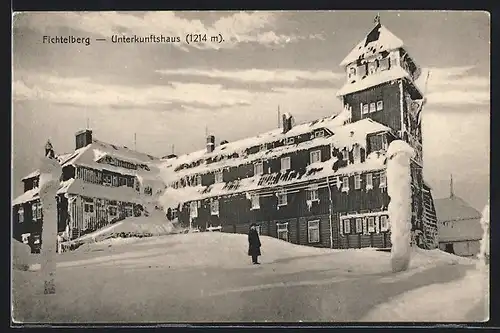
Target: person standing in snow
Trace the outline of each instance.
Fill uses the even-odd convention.
[[[248,235],[248,240],[249,244],[248,255],[252,257],[252,263],[255,264],[261,264],[258,262],[258,258],[261,254],[261,253],[260,249],[261,245],[260,239],[256,228],[256,223],[251,223],[250,228]]]

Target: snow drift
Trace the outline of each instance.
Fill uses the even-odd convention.
[[[388,185],[387,190],[390,197],[390,202],[388,208],[389,218],[391,225],[391,241],[392,245],[391,256],[391,265],[394,272],[404,271],[408,269],[411,253],[410,249],[411,233],[411,185],[410,158],[414,156],[414,150],[405,142],[401,140],[395,140],[389,145],[386,156],[388,160],[387,163],[387,181]]]

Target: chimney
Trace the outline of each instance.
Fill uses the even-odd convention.
[[[88,129],[83,130],[79,131],[75,134],[76,140],[76,148],[74,149],[79,149],[87,146],[91,144],[92,142],[92,130]]]
[[[288,113],[284,113],[282,117],[283,127],[283,133],[287,133],[288,131],[292,129],[293,123],[293,117],[292,115]]]
[[[214,151],[215,145],[215,136],[211,135],[209,135],[208,137],[207,135],[206,145],[206,149],[207,153],[210,153]]]

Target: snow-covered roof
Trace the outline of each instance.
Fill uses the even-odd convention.
[[[404,45],[403,41],[397,37],[384,26],[379,24],[374,27],[366,37],[362,39],[348,55],[344,58],[340,64],[341,66],[345,66],[359,59],[371,56],[378,52],[389,51],[403,47]]]
[[[481,215],[478,211],[469,205],[462,199],[454,195],[448,198],[436,199],[434,201],[438,222],[438,233],[440,242],[441,241],[478,240],[482,238],[483,231],[480,223]]]
[[[57,193],[62,193],[75,194],[88,197],[128,202],[141,203],[143,200],[140,194],[132,188],[125,186],[117,187],[105,186],[84,182],[80,179],[72,179],[62,184]]]
[[[442,222],[447,221],[453,221],[462,219],[481,218],[480,212],[475,209],[468,204],[462,199],[454,195],[453,196],[434,200],[434,203],[438,220]]]
[[[211,172],[221,169],[279,156],[292,152],[332,144],[338,148],[350,147],[355,144],[365,145],[367,134],[390,130],[391,129],[368,118],[352,123],[344,124],[344,115],[337,117],[328,117],[312,122],[295,126],[292,130],[285,134],[275,131],[268,132],[256,137],[245,139],[221,146],[217,147],[215,152],[209,153],[202,151],[181,156],[179,158],[166,160],[161,167],[163,179],[167,182],[173,181],[185,176],[200,174]],[[334,135],[326,137],[320,137],[297,144],[285,145],[271,149],[263,150],[253,154],[246,155],[244,152],[247,148],[266,142],[272,142],[286,137],[289,133],[293,131],[294,135],[307,134],[311,131],[319,128],[325,128],[331,131]],[[199,160],[222,155],[229,156],[235,153],[239,154],[237,158],[225,159],[208,164],[202,163],[195,167],[189,168],[174,172],[177,167],[185,164],[189,164]]]
[[[27,202],[33,201],[39,199],[39,188],[37,187],[23,193],[12,201],[12,205],[18,205]]]
[[[37,169],[21,179],[22,180],[26,180],[32,178],[33,178],[40,175],[40,173],[38,169]]]
[[[207,187],[199,185],[195,187],[185,187],[177,189],[171,188],[167,188],[159,201],[166,207],[174,207],[185,202],[214,197],[232,195],[245,192],[249,192],[271,188],[277,188],[288,185],[303,183],[305,184],[328,177],[335,176],[351,175],[357,173],[381,170],[385,169],[385,156],[379,152],[374,152],[369,155],[364,163],[357,163],[348,165],[337,170],[333,169],[334,163],[338,160],[335,158],[322,162],[318,162],[310,165],[302,172],[292,170],[270,174],[259,175],[252,177],[225,183],[216,183]]]
[[[360,91],[394,80],[404,78],[410,78],[410,74],[405,70],[399,66],[395,66],[390,69],[383,71],[379,71],[373,74],[368,74],[365,78],[357,80],[353,83],[347,82],[339,89],[336,95],[341,96],[355,92]]]

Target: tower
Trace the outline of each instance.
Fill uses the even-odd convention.
[[[344,59],[340,64],[345,69],[346,77],[345,83],[336,94],[342,100],[343,106],[351,109],[352,123],[367,117],[392,129],[393,136],[406,142],[416,151],[411,163],[412,183],[412,211],[413,215],[412,220],[413,229],[423,231],[425,236],[430,239],[434,233],[434,221],[428,221],[436,216],[432,202],[430,190],[424,183],[422,170],[423,166],[423,158],[421,120],[420,114],[425,101],[420,85],[422,70],[408,53],[402,40],[397,37],[381,24],[379,15],[376,16],[374,27],[355,47]]]
[[[344,106],[352,107],[352,122],[366,118],[370,118],[391,128],[397,137],[407,142],[415,149],[416,155],[414,161],[421,167],[423,166],[420,115],[424,100],[422,91],[416,83],[420,78],[422,72],[420,68],[406,50],[403,42],[380,23],[380,17],[375,18],[376,26],[356,46],[345,58],[340,65],[344,67],[346,72],[346,82],[336,95],[342,100]]]

